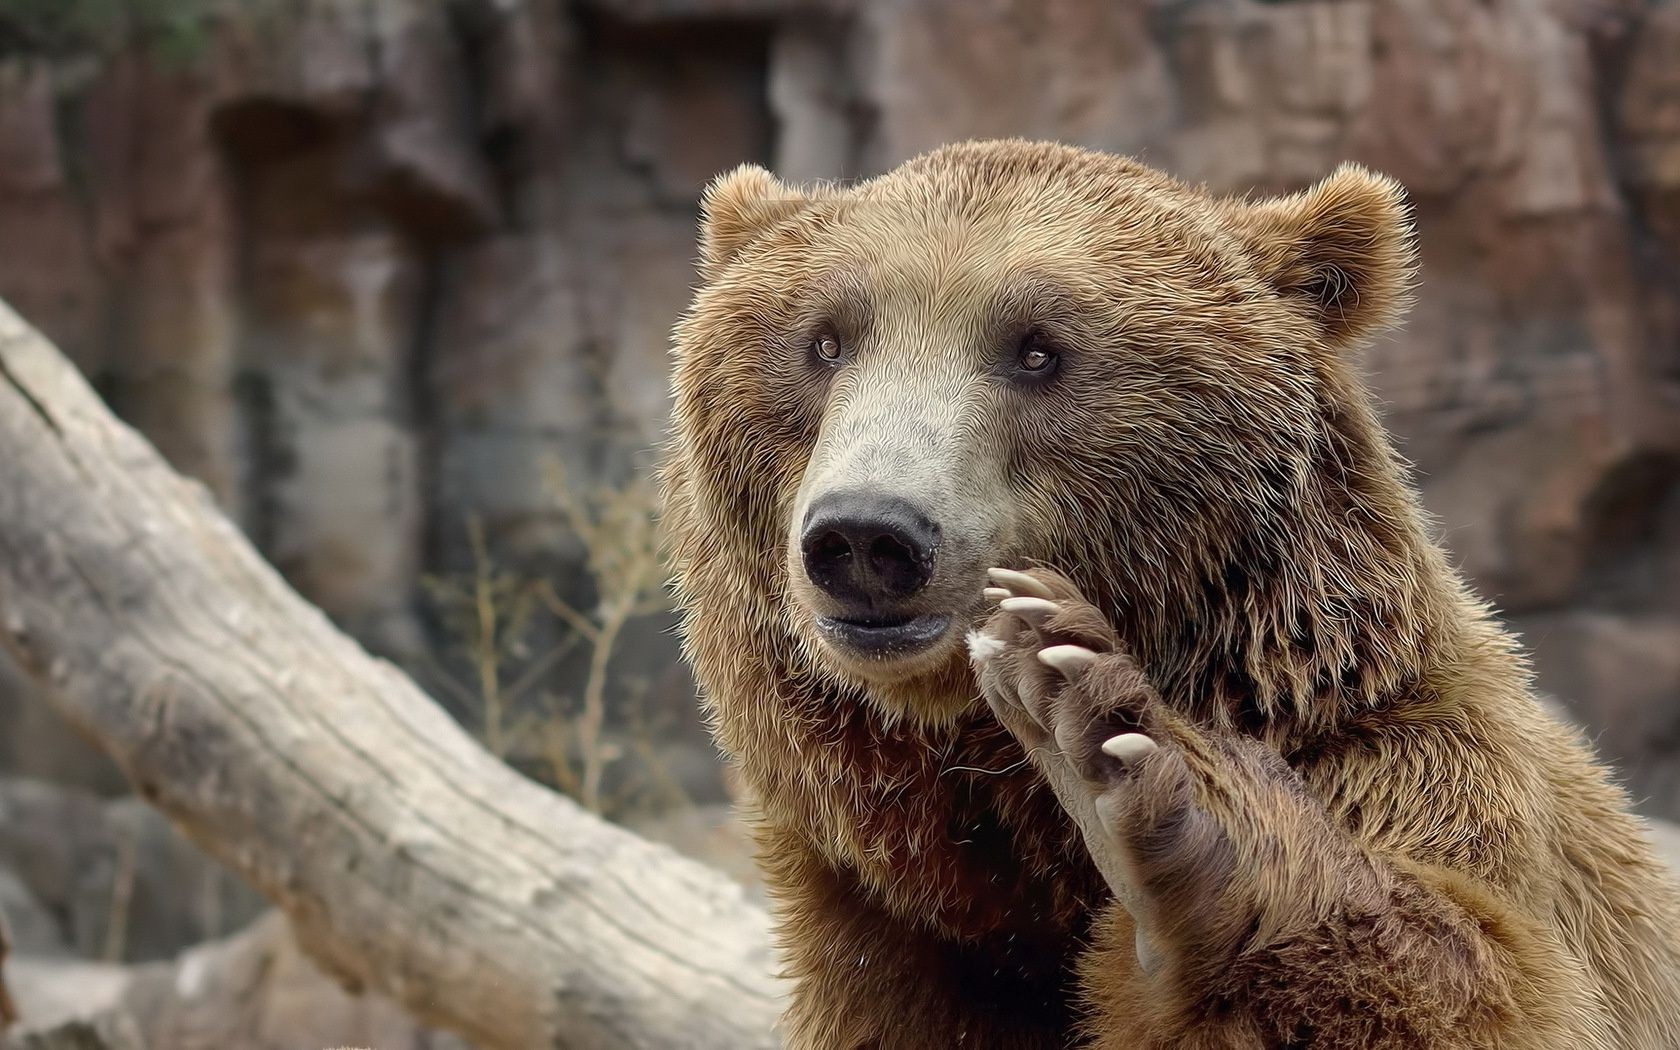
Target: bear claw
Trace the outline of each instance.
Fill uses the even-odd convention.
[[[1101,745],[1101,750],[1106,754],[1118,760],[1124,765],[1130,765],[1153,753],[1159,746],[1155,741],[1146,735],[1138,733],[1123,733],[1110,738]]]
[[[1010,597],[1002,600],[998,605],[1002,610],[1018,617],[1033,627],[1039,627],[1051,616],[1059,611],[1059,606],[1054,602],[1040,597]]]
[[[988,576],[999,588],[1006,588],[1018,595],[1049,599],[1054,598],[1054,594],[1047,586],[1031,576],[1018,571],[995,567],[988,570]]]
[[[1141,970],[1146,973],[1151,973],[1157,968],[1158,956],[1141,925],[1135,929],[1134,940],[1134,950]]]
[[[1089,668],[1097,660],[1097,654],[1088,648],[1076,645],[1058,645],[1045,648],[1037,654],[1040,662],[1062,673],[1064,677],[1071,678]]]

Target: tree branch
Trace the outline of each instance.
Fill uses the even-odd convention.
[[[346,982],[386,992],[430,1024],[455,1030],[486,1048],[556,1046],[769,1048],[778,1002],[765,916],[724,876],[596,819],[571,802],[524,779],[485,752],[395,668],[369,656],[293,592],[213,506],[204,488],[173,473],[149,444],[113,418],[63,356],[0,303],[0,638],[61,710],[110,753],[140,791],[201,846],[241,873],[285,910],[305,951]]]

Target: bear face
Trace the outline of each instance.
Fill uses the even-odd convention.
[[[1248,638],[1225,638],[1214,622],[1242,588],[1360,557],[1338,517],[1367,516],[1355,547],[1411,527],[1409,502],[1394,493],[1361,491],[1365,463],[1389,456],[1341,351],[1395,318],[1412,274],[1411,236],[1402,193],[1393,182],[1349,166],[1297,196],[1258,202],[1218,200],[1122,158],[1043,143],[999,142],[947,147],[855,188],[796,190],[749,166],[718,179],[704,203],[702,286],[677,332],[677,443],[693,458],[684,499],[748,558],[760,595],[811,671],[850,684],[891,715],[933,725],[950,721],[974,702],[961,640],[980,615],[988,566],[1041,563],[1075,566],[1076,582],[1112,615],[1132,649],[1157,667],[1164,689],[1236,675],[1262,705],[1309,697],[1371,670],[1357,627],[1401,615],[1411,596],[1382,593],[1368,573],[1344,592],[1314,580],[1314,608],[1277,601],[1275,622],[1243,624]],[[1182,637],[1188,629],[1208,635],[1199,652]]]

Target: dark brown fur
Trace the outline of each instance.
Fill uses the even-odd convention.
[[[786,1032],[794,1047],[1063,1047],[1086,1037],[1101,1047],[1614,1047],[1659,1050],[1680,1045],[1680,904],[1624,798],[1581,740],[1535,703],[1523,659],[1436,548],[1346,351],[1399,314],[1412,265],[1409,227],[1397,187],[1351,168],[1299,196],[1254,203],[1216,199],[1120,158],[1043,144],[1008,142],[950,146],[850,190],[793,191],[754,168],[720,179],[709,195],[702,287],[677,333],[676,434],[665,482],[689,647],[719,739],[752,795],[760,850],[795,991]],[[812,313],[848,295],[874,358],[944,382],[979,353],[998,302],[1026,299],[1061,325],[1078,369],[1032,396],[981,379],[967,383],[961,426],[1000,481],[973,489],[1001,506],[994,565],[1052,564],[1068,572],[1067,601],[1128,675],[1100,674],[1066,709],[1075,729],[1146,709],[1167,753],[1131,781],[1116,834],[1146,843],[1156,824],[1172,828],[1145,869],[1168,964],[1147,975],[1136,964],[1131,917],[1115,904],[1086,837],[1018,740],[991,713],[959,648],[891,680],[838,662],[813,635],[785,542],[796,491],[836,395],[799,363]]]

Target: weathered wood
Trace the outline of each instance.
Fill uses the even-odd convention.
[[[724,876],[596,819],[562,797],[524,779],[487,754],[395,668],[369,656],[294,593],[214,507],[202,486],[178,477],[136,433],[113,418],[67,360],[0,304],[0,636],[31,677],[71,719],[110,753],[140,791],[198,843],[248,878],[288,914],[304,949],[330,972],[393,996],[429,1024],[457,1031],[485,1048],[568,1047],[770,1047],[778,1000],[765,916]]]

